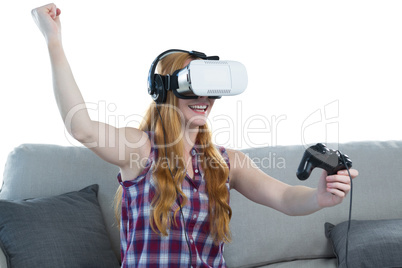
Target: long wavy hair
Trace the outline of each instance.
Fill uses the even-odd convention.
[[[152,103],[149,107],[139,128],[143,131],[154,131],[154,145],[158,147],[158,156],[153,171],[153,176],[156,182],[156,192],[151,203],[152,209],[150,222],[152,230],[160,235],[167,236],[172,223],[177,226],[175,219],[179,208],[174,212],[173,217],[170,211],[177,198],[177,193],[183,197],[182,206],[186,204],[187,198],[181,189],[181,185],[186,174],[186,167],[184,159],[184,146],[182,140],[184,132],[184,122],[178,107],[177,97],[172,92],[168,90],[166,103],[158,106],[164,125],[166,135],[164,135],[156,104]],[[229,203],[229,194],[226,183],[229,173],[229,168],[220,153],[212,143],[212,136],[209,127],[205,124],[199,128],[195,144],[199,147],[201,161],[205,176],[207,193],[209,197],[209,213],[210,231],[215,243],[232,241],[229,226],[232,213]],[[158,73],[163,75],[170,74],[179,69],[183,68],[184,63],[189,59],[197,59],[187,53],[175,53],[167,56],[158,63]],[[122,192],[121,185],[116,192],[115,203],[116,220],[120,221]],[[168,168],[167,160],[172,171],[173,178]]]

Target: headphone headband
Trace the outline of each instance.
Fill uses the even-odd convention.
[[[150,94],[155,102],[158,104],[165,102],[166,98],[166,91],[167,91],[164,87],[163,79],[160,75],[156,75],[155,72],[158,62],[168,55],[181,52],[183,53],[187,53],[196,57],[206,60],[219,60],[219,56],[208,56],[204,53],[196,51],[189,51],[178,49],[171,49],[163,52],[155,59],[151,65],[148,76],[148,94]]]

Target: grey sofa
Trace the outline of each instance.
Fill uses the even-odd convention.
[[[231,194],[231,206],[233,210],[231,225],[233,241],[225,246],[225,259],[229,267],[337,267],[337,262],[330,240],[325,236],[324,223],[329,222],[335,225],[347,220],[349,208],[349,198],[337,207],[324,209],[314,214],[300,217],[291,217],[249,201],[232,189]],[[79,147],[67,147],[51,145],[25,144],[16,148],[10,154],[5,167],[4,181],[0,194],[0,200],[14,200],[53,196],[72,191],[76,191],[92,184],[99,184],[98,198],[111,245],[116,257],[119,258],[119,231],[114,221],[112,202],[118,184],[116,178],[118,168],[101,160],[88,149]],[[354,185],[352,219],[360,220],[402,219],[402,193],[402,141],[388,141],[386,142],[354,142],[339,145],[339,149],[348,155],[353,160],[353,167],[359,170],[360,174]],[[300,184],[315,187],[321,170],[315,169],[307,181],[301,182],[294,175],[305,148],[301,146],[279,146],[244,150],[265,172],[289,184]],[[6,257],[0,249],[0,268],[7,267]],[[327,145],[333,149],[336,145]],[[353,241],[349,241],[351,249]]]

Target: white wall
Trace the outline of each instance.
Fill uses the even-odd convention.
[[[68,0],[55,2],[62,11],[61,17],[64,47],[83,96],[92,109],[91,116],[95,119],[119,126],[135,125],[151,100],[146,91],[147,72],[152,61],[159,53],[171,48],[202,51],[209,55],[218,55],[223,59],[240,61],[246,65],[249,76],[249,87],[243,95],[218,99],[210,117],[216,143],[233,148],[324,142],[343,142],[359,140],[377,140],[402,139],[402,129],[399,118],[401,111],[400,101],[402,62],[402,1],[262,1],[215,1],[131,1],[127,0],[107,1]],[[53,96],[49,61],[44,39],[31,18],[30,10],[47,2],[31,0],[20,0],[1,3],[0,30],[0,107],[1,121],[0,170],[1,174],[8,153],[21,143],[48,143],[66,145],[76,144],[65,133]]]

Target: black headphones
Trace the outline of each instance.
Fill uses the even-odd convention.
[[[219,56],[208,56],[204,53],[195,51],[189,51],[177,49],[170,49],[160,54],[153,62],[150,68],[148,76],[148,94],[150,94],[152,98],[157,104],[161,104],[165,102],[167,96],[167,92],[170,88],[172,82],[171,78],[178,72],[175,72],[172,76],[168,75],[164,76],[163,75],[155,74],[156,67],[159,61],[168,55],[174,53],[182,52],[187,53],[201,59],[206,60],[219,60]],[[185,96],[180,94],[175,90],[173,90],[174,94],[179,98],[192,99],[198,98],[198,96]]]

